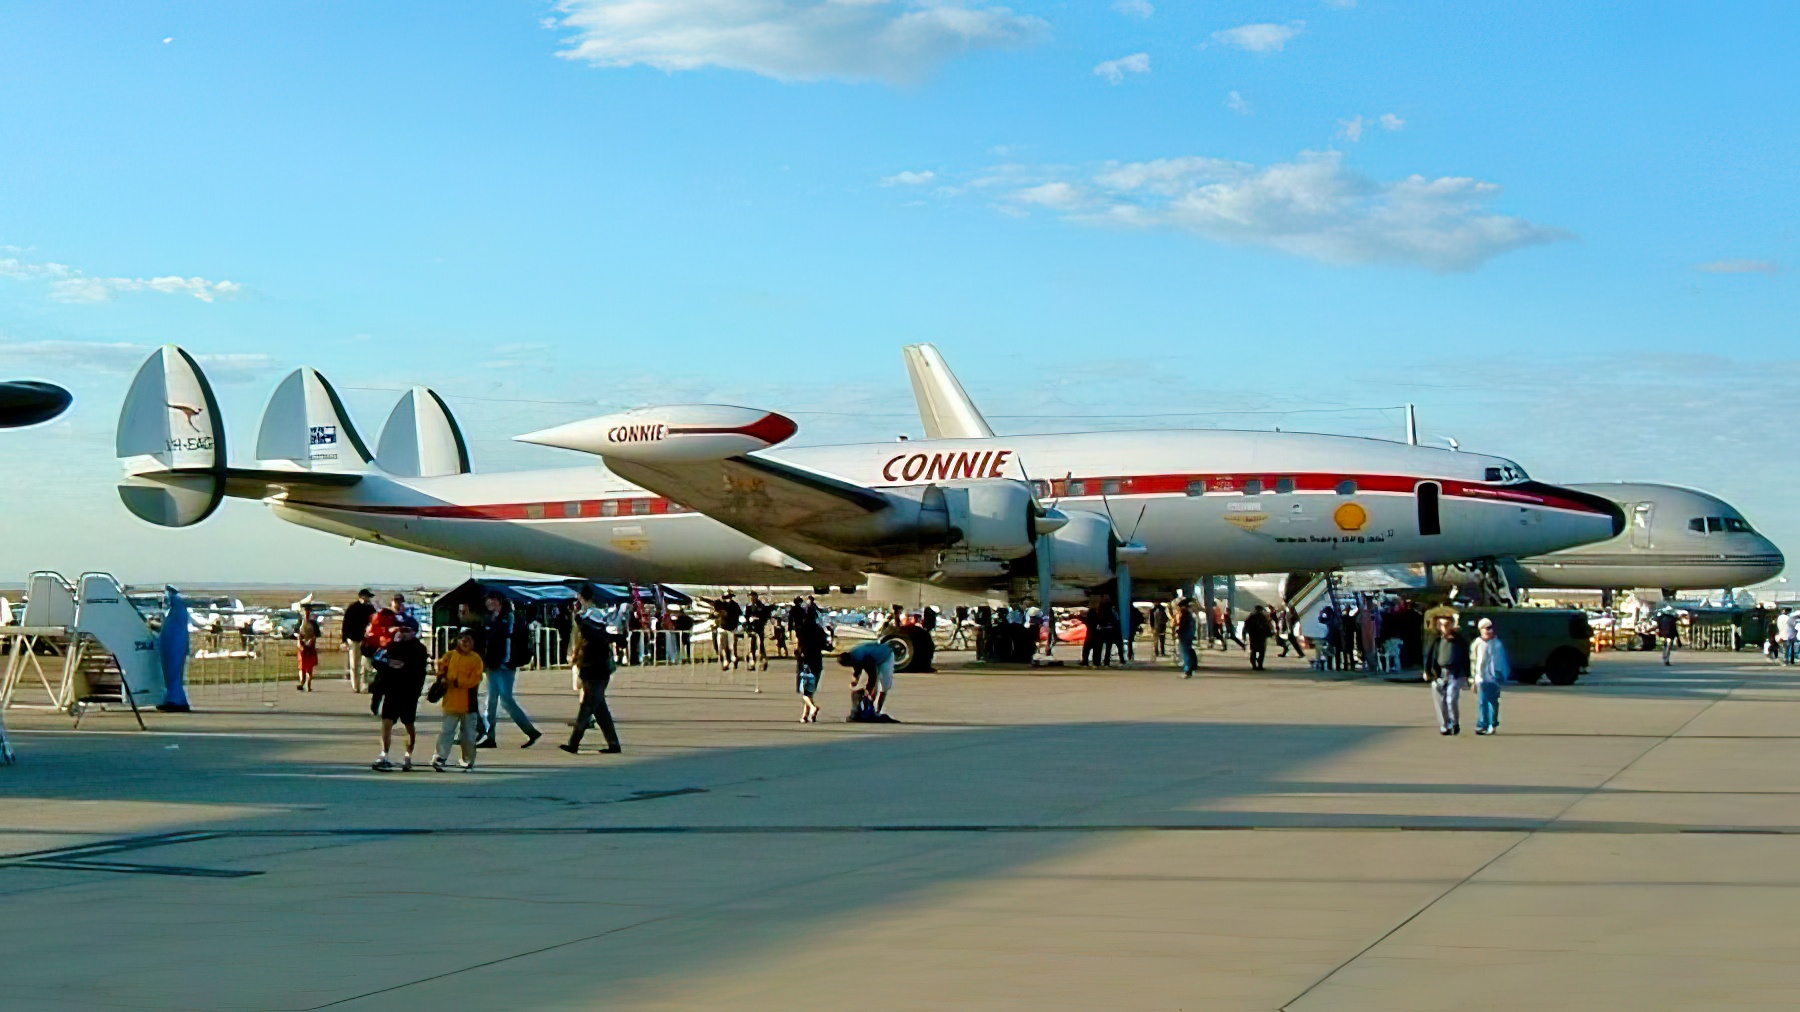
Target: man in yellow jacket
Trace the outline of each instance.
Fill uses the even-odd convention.
[[[464,632],[459,637],[455,648],[437,660],[438,675],[444,687],[442,696],[443,724],[435,749],[432,764],[435,771],[444,772],[452,743],[460,735],[462,758],[460,768],[466,772],[473,770],[477,741],[476,693],[484,674],[483,658],[475,649],[472,633]]]

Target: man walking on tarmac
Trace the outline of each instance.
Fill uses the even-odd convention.
[[[1677,645],[1679,636],[1679,618],[1673,607],[1664,607],[1656,618],[1656,625],[1664,666],[1671,666],[1671,650]]]
[[[1183,597],[1179,603],[1176,622],[1176,638],[1181,666],[1184,678],[1192,678],[1197,666],[1196,642],[1199,634],[1199,619],[1195,612],[1192,598]]]
[[[768,656],[765,638],[768,624],[774,609],[770,604],[761,600],[757,591],[750,591],[749,601],[744,610],[743,619],[747,634],[748,658],[748,667],[755,670],[760,663],[761,670],[768,670]]]
[[[481,748],[497,748],[497,717],[502,703],[515,723],[528,737],[521,747],[530,748],[542,736],[514,696],[518,668],[530,660],[528,629],[504,596],[499,591],[490,591],[484,599],[490,617],[486,621],[482,653],[487,670],[487,695],[485,737],[480,743]]]
[[[1501,686],[1510,676],[1510,665],[1504,645],[1497,636],[1496,629],[1492,619],[1483,617],[1478,624],[1479,636],[1470,647],[1470,661],[1472,680],[1478,693],[1478,721],[1477,734],[1485,736],[1494,734],[1498,729]]]
[[[737,665],[737,637],[742,614],[742,609],[731,590],[726,590],[723,596],[713,603],[714,630],[713,634],[715,651],[719,659],[721,670],[734,669]]]
[[[1457,630],[1454,620],[1446,616],[1440,616],[1437,627],[1425,650],[1424,676],[1431,684],[1434,704],[1440,724],[1440,735],[1460,734],[1459,696],[1462,690],[1467,685],[1470,672],[1470,654],[1468,644]]]
[[[1244,634],[1248,642],[1248,651],[1250,663],[1253,670],[1262,670],[1265,664],[1269,638],[1274,634],[1274,628],[1263,605],[1257,605],[1245,621]]]
[[[395,768],[389,758],[393,728],[396,723],[403,725],[406,734],[404,759],[399,769],[409,772],[412,766],[412,753],[416,743],[416,713],[419,696],[424,689],[428,660],[424,645],[417,639],[415,626],[409,623],[401,623],[394,628],[392,641],[382,652],[383,673],[380,703],[382,751],[372,768],[378,771],[389,771]]]
[[[589,722],[597,724],[606,742],[603,753],[618,754],[622,749],[613,718],[604,697],[613,671],[614,648],[621,635],[617,628],[608,624],[593,598],[591,588],[584,584],[578,592],[577,612],[574,618],[575,637],[571,645],[571,662],[580,678],[582,697],[569,742],[557,747],[571,754],[576,754]]]
[[[377,612],[373,604],[374,594],[368,587],[358,591],[357,600],[345,607],[342,619],[340,637],[343,643],[347,666],[347,676],[352,685],[353,692],[361,692],[364,688],[363,674],[366,668],[366,659],[362,651],[362,644],[370,622]]]

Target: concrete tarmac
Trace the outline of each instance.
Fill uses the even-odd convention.
[[[365,702],[334,681],[306,696],[285,689],[275,708],[148,717],[148,735],[118,713],[90,716],[76,733],[62,716],[9,713],[21,765],[0,769],[0,904],[6,923],[0,1005],[9,1009],[686,1009],[710,1007],[786,1009],[1652,1009],[1800,1007],[1800,678],[1756,655],[1603,655],[1576,687],[1508,687],[1499,736],[1475,737],[1472,698],[1461,737],[1437,735],[1425,689],[1375,676],[1321,675],[1284,660],[1257,674],[1233,651],[1187,682],[1168,669],[1038,674],[946,671],[900,678],[891,726],[797,723],[798,702],[772,671],[767,693],[639,688],[613,694],[627,754],[569,756],[552,747],[576,709],[564,675],[524,675],[522,701],[550,734],[529,752],[509,724],[476,773],[372,773],[376,733]],[[836,672],[827,677],[827,721],[840,717],[846,697]],[[437,708],[423,703],[419,760],[429,759]]]

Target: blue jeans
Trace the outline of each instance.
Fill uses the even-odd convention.
[[[1477,728],[1497,728],[1499,723],[1499,711],[1501,692],[1501,685],[1497,682],[1481,682],[1478,687],[1479,703]]]
[[[1194,641],[1182,641],[1179,645],[1180,662],[1184,675],[1190,675],[1197,669],[1198,661]]]
[[[537,737],[539,733],[523,709],[513,696],[517,670],[505,668],[488,672],[485,681],[487,690],[486,703],[486,737],[495,738],[499,705],[504,702],[507,711],[517,726],[529,737]]]

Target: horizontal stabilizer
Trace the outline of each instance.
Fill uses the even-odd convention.
[[[187,527],[206,519],[224,497],[261,499],[297,488],[332,489],[351,487],[362,480],[362,475],[245,468],[205,469],[200,467],[145,471],[130,475],[117,487],[123,503],[133,514],[146,521],[164,527]]]
[[[650,463],[676,463],[722,460],[769,448],[795,435],[798,425],[783,415],[758,409],[724,405],[687,405],[644,408],[575,422],[515,437],[518,441],[587,452],[609,458]]]
[[[255,453],[261,461],[286,462],[309,471],[363,473],[373,470],[373,457],[357,432],[337,392],[320,372],[305,366],[289,374],[277,387],[264,410]]]
[[[472,469],[465,439],[449,408],[438,394],[424,386],[414,386],[400,399],[386,421],[378,442],[376,460],[379,467],[390,474],[414,477],[432,477],[470,473]]]

